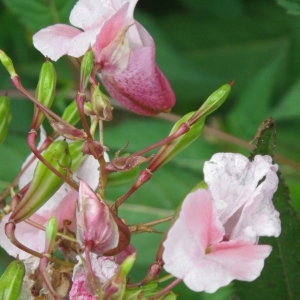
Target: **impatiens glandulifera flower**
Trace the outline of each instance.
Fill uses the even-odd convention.
[[[60,229],[66,226],[66,220],[71,224],[67,227],[74,232],[76,231],[76,202],[78,198],[78,191],[72,190],[68,184],[64,183],[46,203],[35,213],[30,218],[31,220],[45,226],[52,216],[56,216],[58,223],[58,228]],[[70,143],[69,147],[72,158],[72,170],[74,179],[80,178],[88,182],[91,187],[96,188],[99,180],[98,162],[91,156],[85,158],[81,153],[81,145],[76,141],[75,143]],[[24,222],[21,222],[17,224],[15,232],[16,238],[24,245],[40,253],[44,251],[45,232]],[[20,259],[25,259],[29,257],[29,254],[14,246],[6,236],[4,232],[5,223],[11,218],[11,214],[4,217],[0,223],[0,246],[10,255],[15,257],[18,255]],[[19,179],[19,188],[21,189],[27,185],[32,180],[37,161],[36,159],[35,162],[30,165]],[[41,128],[41,137],[38,147],[39,149],[46,139],[45,131]],[[30,155],[23,164],[23,168],[32,157],[32,156]]]
[[[205,180],[208,185],[209,189],[199,189],[189,194],[183,202],[179,216],[169,231],[164,244],[163,260],[165,269],[173,275],[183,280],[188,287],[195,291],[202,291],[213,293],[219,288],[228,284],[235,279],[246,281],[253,281],[259,276],[264,265],[264,260],[271,253],[272,247],[268,245],[258,245],[259,236],[279,236],[281,229],[279,214],[275,209],[272,202],[272,198],[278,184],[278,178],[276,173],[278,166],[272,164],[272,157],[257,155],[252,162],[240,154],[224,153],[219,153],[214,155],[210,161],[205,163],[204,170]]]
[[[103,200],[98,197],[88,184],[80,180],[77,219],[77,238],[80,242],[82,244],[89,248],[90,251],[99,255],[115,255],[128,247],[130,240],[130,233],[127,227],[109,207]]]
[[[121,0],[117,2],[110,0],[79,0],[74,7],[70,15],[70,23],[78,28],[82,28],[84,32],[74,27],[62,24],[57,24],[41,30],[33,36],[34,46],[43,54],[55,61],[65,54],[75,57],[82,57],[91,45],[95,55],[95,62],[97,66],[100,78],[109,93],[129,109],[139,114],[148,115],[154,115],[164,111],[168,111],[175,105],[175,95],[168,81],[155,62],[155,44],[151,36],[142,25],[133,19],[133,13],[137,0]]]
[[[13,260],[9,265],[4,272],[0,279],[0,299],[3,300],[19,300],[21,296],[23,279],[25,274],[25,267],[23,262],[19,260]]]

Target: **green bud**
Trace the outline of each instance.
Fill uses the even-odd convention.
[[[103,93],[102,93],[100,89],[97,85],[94,89],[91,100],[92,106],[93,111],[95,114],[99,119],[108,121],[112,120],[112,109],[109,98]]]
[[[25,267],[23,262],[19,260],[15,260],[10,263],[10,264],[6,269],[0,279],[0,300],[19,300],[21,297],[23,279],[25,274]]]
[[[12,115],[10,108],[10,99],[6,96],[1,96],[0,99],[0,144],[4,141],[7,135],[8,129],[9,129],[9,125],[11,121]]]
[[[191,126],[190,130],[186,133],[184,135],[180,136],[169,143],[163,146],[150,164],[149,166],[149,170],[154,170],[163,165],[169,161],[178,154],[182,151],[193,142],[202,134],[204,127],[205,122],[205,118],[202,118],[195,123],[195,124]],[[181,124],[186,123],[196,112],[190,112],[184,116],[178,121],[174,125],[170,132],[169,136],[177,131]]]
[[[14,68],[12,61],[6,54],[4,51],[0,50],[0,59],[3,65],[6,69],[10,75],[11,77],[12,78],[16,76],[17,76],[17,75]]]
[[[80,117],[78,109],[76,100],[73,100],[66,108],[62,116],[63,121],[64,120],[68,123],[72,125],[76,125],[80,120]]]
[[[58,222],[56,218],[57,217],[53,217],[49,219],[46,228],[46,238],[45,249],[45,253],[51,253],[53,250],[55,245],[55,241],[58,229]]]
[[[90,50],[86,52],[82,60],[81,65],[80,81],[81,85],[81,92],[85,91],[86,88],[88,84],[90,76],[92,72],[94,65],[94,54],[92,50]]]
[[[17,223],[22,221],[28,218],[47,202],[50,197],[60,188],[64,181],[49,169],[40,161],[37,162],[32,181],[28,190],[21,201],[12,213],[11,218]],[[45,151],[42,155],[53,167],[65,176],[68,176],[67,172],[73,162],[68,148],[68,143],[62,139],[54,142]]]
[[[35,96],[38,101],[49,109],[52,105],[55,97],[56,83],[57,79],[56,72],[54,66],[51,62],[47,61],[42,66],[37,87]],[[35,107],[33,122],[33,126],[32,127],[36,129],[40,126],[43,121],[45,116],[43,112],[39,108]]]

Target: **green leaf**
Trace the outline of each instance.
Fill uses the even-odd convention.
[[[230,130],[233,134],[250,139],[253,134],[256,130],[258,124],[268,117],[268,113],[270,109],[274,89],[280,75],[282,80],[282,73],[284,73],[284,67],[286,55],[286,51],[284,50],[278,53],[271,62],[264,66],[258,74],[254,78],[247,89],[242,94],[237,104],[228,116]]]
[[[298,299],[300,292],[299,278],[300,274],[299,264],[300,258],[300,220],[291,202],[289,190],[280,171],[278,171],[279,181],[278,189],[274,196],[273,201],[274,205],[280,214],[282,229],[281,235],[277,238],[272,238],[264,237],[260,239],[260,244],[270,244],[273,248],[271,255],[266,259],[264,268],[260,277],[251,283],[239,282],[235,282],[236,293],[240,299],[294,299]],[[256,149],[252,152],[250,157],[253,158],[255,154],[269,155],[273,156],[275,144],[276,128],[273,120],[269,118],[261,128],[257,136],[258,140]]]
[[[286,9],[288,13],[298,15],[300,15],[300,1],[298,0],[277,0],[277,3]]]
[[[6,6],[19,18],[22,23],[30,28],[35,31],[53,24],[56,23],[68,23],[68,19],[70,12],[72,8],[75,4],[77,0],[49,0],[45,1],[35,0],[3,0]]]
[[[274,109],[271,114],[273,118],[277,121],[279,120],[283,120],[295,118],[299,118],[300,116],[299,104],[300,84],[300,79],[298,79],[294,84],[287,92],[278,104]]]

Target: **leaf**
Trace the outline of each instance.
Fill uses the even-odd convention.
[[[274,205],[280,214],[282,229],[281,235],[277,238],[272,238],[264,237],[260,239],[260,244],[270,244],[273,248],[271,255],[266,259],[264,268],[260,277],[251,283],[239,282],[235,282],[236,295],[243,300],[252,299],[298,299],[300,294],[300,284],[299,286],[300,270],[299,266],[300,258],[300,220],[291,202],[289,190],[280,171],[278,171],[279,181],[278,189],[274,196],[273,201]],[[273,119],[268,119],[260,129],[258,136],[257,147],[251,154],[251,158],[258,154],[274,156],[276,129]]]
[[[257,124],[260,124],[263,120],[269,116],[268,114],[271,104],[274,89],[280,74],[282,80],[283,66],[285,63],[286,51],[282,49],[268,64],[264,66],[251,82],[247,89],[245,89],[240,98],[238,103],[230,113],[228,117],[230,131],[237,136],[243,136],[243,138],[251,138],[256,129]]]
[[[300,79],[298,79],[294,84],[287,92],[277,105],[273,110],[271,114],[273,118],[277,121],[279,120],[283,120],[295,118],[299,118],[300,116],[299,104],[300,84]]]
[[[30,28],[34,31],[36,31],[42,28],[46,27],[55,23],[68,23],[68,19],[70,12],[72,8],[76,2],[76,0],[48,0],[44,1],[36,0],[4,0],[5,5],[19,18],[22,23]]]
[[[296,15],[300,15],[300,1],[298,0],[277,0],[277,3],[286,9],[288,13]]]

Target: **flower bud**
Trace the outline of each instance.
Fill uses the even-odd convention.
[[[94,88],[91,99],[92,107],[93,111],[95,114],[99,119],[108,121],[112,120],[112,109],[109,98],[103,93],[101,91],[99,87],[100,86],[94,86]]]
[[[81,65],[80,82],[80,86],[81,92],[84,92],[88,84],[90,76],[92,72],[94,65],[94,54],[92,50],[90,50],[86,52],[82,60]]]
[[[57,79],[56,72],[52,63],[47,60],[42,66],[37,87],[35,96],[38,101],[49,109],[52,105],[54,100],[55,95],[56,83]],[[43,121],[45,116],[41,110],[35,106],[34,116],[33,121],[32,128],[37,130]]]
[[[56,237],[58,229],[58,222],[56,218],[57,217],[53,217],[49,219],[46,228],[46,234],[45,249],[44,253],[49,253],[49,254],[53,251],[55,244]]]
[[[8,131],[9,125],[11,121],[12,116],[10,108],[10,99],[6,96],[1,96],[0,99],[0,144],[5,140]]]
[[[11,78],[16,77],[14,76],[18,76],[17,75],[14,68],[12,61],[6,54],[5,52],[0,49],[0,58],[1,62],[8,72],[10,74]]]
[[[130,234],[126,225],[115,215],[104,201],[98,197],[95,193],[84,181],[80,181],[77,217],[77,238],[80,242],[82,244],[90,247],[90,251],[100,255],[113,255],[118,253],[127,248],[130,240]],[[112,250],[115,253],[111,254]]]
[[[80,115],[78,109],[76,100],[73,100],[66,108],[63,113],[62,118],[64,120],[68,123],[72,125],[76,125],[80,120]]]
[[[50,197],[60,188],[64,181],[49,169],[40,161],[37,162],[32,181],[29,188],[21,201],[11,215],[11,219],[18,223],[28,218],[47,202]],[[72,159],[70,155],[67,142],[63,140],[59,140],[53,142],[45,151],[42,155],[54,168],[66,176],[67,176],[67,171],[70,167],[72,163]]]
[[[0,300],[19,300],[21,297],[23,279],[25,274],[25,267],[23,262],[19,260],[15,260],[10,263],[10,264],[6,269],[0,279]]]

